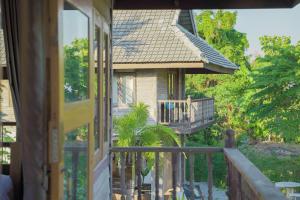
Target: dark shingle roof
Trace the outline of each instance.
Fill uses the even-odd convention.
[[[236,68],[238,67],[225,58],[203,40],[194,34],[194,30],[190,11],[170,10],[114,10],[113,29],[113,60],[114,64],[125,63],[160,63],[197,62],[212,63],[219,66],[229,68]]]
[[[196,34],[195,31],[196,33],[194,25],[193,16],[190,10],[180,10],[179,16],[178,19],[178,24],[179,24],[189,31],[190,32],[194,34]]]
[[[0,66],[6,66],[6,58],[5,47],[4,42],[3,29],[0,29]]]

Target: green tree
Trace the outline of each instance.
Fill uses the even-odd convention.
[[[268,36],[260,37],[261,44],[264,55],[257,58],[253,66],[253,71],[251,74],[251,83],[247,88],[247,92],[243,99],[243,102],[247,116],[252,124],[257,124],[256,128],[254,132],[254,137],[263,138],[269,137],[271,135],[278,135],[286,141],[293,141],[300,142],[300,67],[300,42],[294,45],[292,44],[289,37],[280,37],[276,36],[272,37]]]
[[[208,43],[222,54],[228,59],[240,67],[240,70],[235,71],[235,73],[231,75],[225,74],[218,74],[188,75],[186,81],[186,93],[196,98],[207,96],[212,96],[215,98],[216,112],[216,123],[211,127],[203,131],[207,135],[221,137],[220,134],[225,128],[232,128],[241,133],[245,132],[248,125],[245,121],[240,109],[241,98],[244,93],[244,89],[249,83],[248,75],[250,72],[250,68],[249,59],[245,53],[249,45],[246,34],[238,31],[235,28],[237,17],[237,12],[221,11],[203,11],[198,15],[196,16],[196,20],[199,36],[206,40]]]

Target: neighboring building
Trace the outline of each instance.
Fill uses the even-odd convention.
[[[130,111],[130,106],[138,102],[143,102],[149,106],[150,115],[149,122],[151,124],[159,123],[171,126],[179,133],[193,133],[201,128],[213,123],[214,107],[214,99],[209,99],[191,100],[186,97],[185,90],[185,74],[194,74],[233,73],[238,67],[234,64],[225,58],[197,35],[192,11],[186,10],[114,10],[113,27],[113,67],[114,71],[113,90],[113,115],[116,117],[121,116]]]
[[[202,39],[198,37],[194,22],[192,11],[186,10],[114,10],[113,27],[113,68],[114,72],[113,81],[113,116],[118,117],[122,116],[130,111],[132,105],[142,102],[149,106],[149,116],[148,124],[154,124],[159,123],[173,128],[177,133],[181,134],[182,143],[184,140],[183,134],[190,134],[195,132],[200,129],[208,126],[214,122],[214,98],[209,98],[193,100],[186,96],[185,91],[185,74],[200,74],[233,73],[238,67],[234,64],[225,58]],[[169,169],[172,167],[171,155],[165,157],[162,175],[164,182],[161,186],[163,194],[166,194],[169,189],[172,188],[172,173]],[[179,168],[177,175],[182,184],[184,181],[184,157],[178,158]],[[116,133],[113,138],[117,140]],[[152,192],[154,187],[152,182]]]
[[[0,66],[2,70],[3,74],[1,74],[0,85],[0,116],[1,122],[15,122],[13,103],[11,95],[9,83],[7,79],[6,69],[6,56],[4,43],[3,36],[3,31],[4,30],[0,29]]]

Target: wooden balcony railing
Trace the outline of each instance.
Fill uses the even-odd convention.
[[[182,130],[186,130],[188,134],[189,133],[193,132],[200,128],[210,125],[214,120],[214,99],[212,98],[194,99],[193,101],[190,97],[186,100],[158,100],[158,123],[172,127],[179,130],[177,131],[182,133]]]
[[[1,122],[0,125],[0,165],[4,165],[4,168],[10,164],[11,158],[11,149],[12,145],[16,142],[16,122]]]
[[[155,159],[154,164],[154,187],[152,192],[157,200],[162,198],[160,191],[161,189],[160,181],[161,169],[165,163],[161,159],[160,155],[167,153],[172,155],[172,169],[168,169],[172,171],[172,193],[170,198],[174,200],[181,199],[181,196],[177,196],[178,187],[182,187],[183,183],[179,183],[177,174],[180,169],[178,163],[178,156],[183,156],[187,159],[190,173],[187,178],[189,190],[190,191],[194,191],[195,186],[194,181],[194,169],[201,170],[199,167],[195,166],[195,155],[199,154],[206,155],[207,161],[207,189],[206,196],[202,194],[197,199],[206,199],[210,200],[214,199],[213,180],[213,169],[221,166],[213,166],[212,157],[214,154],[223,153],[227,164],[227,195],[230,200],[281,200],[286,199],[282,193],[273,185],[271,181],[267,178],[241,153],[233,147],[234,141],[232,131],[226,131],[227,136],[225,148],[211,147],[135,147],[115,147],[111,148],[111,152],[114,156],[118,155],[120,159],[120,186],[119,196],[121,200],[126,199],[146,199],[142,190],[142,181],[141,172],[145,154],[153,153]],[[128,182],[125,170],[127,166],[126,158],[131,154],[134,159],[133,163],[136,167],[135,174],[136,177],[133,180],[136,191],[130,192],[127,182]],[[193,192],[186,198],[192,200],[196,199],[195,194]],[[111,198],[115,200],[119,198]]]

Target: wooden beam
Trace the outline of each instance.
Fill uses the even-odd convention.
[[[175,68],[173,69],[180,68],[203,68],[205,64],[201,63],[129,63],[131,64],[125,63],[115,63],[114,62],[113,67],[114,70],[119,69],[168,69]]]
[[[291,8],[295,6],[299,3],[299,0],[225,0],[227,1],[219,0],[161,0],[115,0],[114,9],[246,9],[269,8]]]

